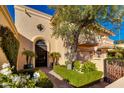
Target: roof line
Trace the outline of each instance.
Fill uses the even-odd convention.
[[[14,8],[21,11],[25,12],[25,10],[26,8],[28,12],[36,16],[43,17],[49,19],[53,18],[52,17],[52,16],[43,12],[37,10],[29,7],[28,6],[24,6],[20,5],[22,6],[18,5],[15,5]]]

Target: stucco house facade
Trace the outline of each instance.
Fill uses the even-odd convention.
[[[20,47],[18,56],[17,65],[18,70],[23,69],[24,64],[26,64],[25,56],[22,55],[22,51],[23,53],[24,49],[31,50],[37,55],[37,59],[36,57],[34,58],[32,63],[34,68],[36,67],[43,66],[49,67],[49,66],[52,61],[51,57],[48,55],[53,52],[58,52],[61,54],[61,58],[59,59],[59,63],[60,65],[64,65],[66,60],[67,60],[66,57],[67,50],[64,46],[64,44],[61,38],[56,38],[53,36],[52,35],[53,30],[52,29],[51,21],[53,16],[47,14],[28,7],[26,6],[20,6],[16,5],[15,7],[14,5],[15,11],[15,25],[18,31],[19,37]],[[109,36],[115,34],[108,30],[107,30],[104,28],[102,28],[105,32],[100,33],[95,35],[95,42],[92,43],[90,40],[91,44],[82,43],[81,38],[79,42],[81,41],[80,45],[78,47],[78,59],[82,61],[84,60],[91,59],[91,54],[99,48],[103,48],[105,46],[114,46],[113,40],[109,39]]]
[[[52,31],[51,18],[52,20],[53,16],[47,14],[25,6],[20,6],[16,5],[15,7],[14,5],[15,13],[15,25],[14,22],[12,20],[10,15],[6,7],[7,6],[0,6],[0,16],[1,16],[0,20],[0,24],[4,26],[6,26],[11,29],[11,30],[15,36],[19,41],[20,45],[18,54],[17,63],[17,70],[19,70],[23,69],[23,68],[26,63],[26,59],[24,55],[22,55],[22,53],[25,49],[33,51],[38,57],[33,59],[32,63],[34,68],[37,67],[43,67],[41,66],[49,67],[49,66],[52,61],[52,60],[49,54],[53,52],[58,52],[61,54],[61,58],[59,60],[59,64],[64,65],[66,60],[67,60],[66,57],[67,50],[64,46],[64,44],[61,38],[56,38],[53,36],[52,35],[53,29]],[[91,59],[92,59],[91,54],[99,48],[104,48],[104,46],[113,46],[113,40],[109,39],[109,36],[114,34],[107,30],[105,31],[108,31],[104,33],[100,33],[96,35],[96,40],[93,44],[91,39],[90,41],[91,43],[89,44],[85,43],[80,43],[78,47],[78,59],[82,61],[84,60]],[[4,53],[0,52],[1,55],[0,58],[2,58],[1,61],[6,62],[4,61],[8,62],[8,61]],[[79,39],[79,43],[80,41],[82,42],[82,39]],[[2,51],[1,49],[0,51]]]
[[[53,30],[52,29],[51,20],[53,16],[47,14],[36,10],[28,7],[26,6],[20,6],[16,5],[15,7],[14,5],[15,11],[15,25],[18,31],[19,35],[19,37],[20,47],[18,56],[17,65],[18,70],[23,69],[24,64],[26,64],[25,58],[26,57],[22,55],[22,51],[24,51],[24,49],[30,50],[34,52],[35,52],[36,55],[38,55],[38,57],[33,59],[33,67],[35,67],[44,66],[49,67],[49,66],[52,61],[51,57],[48,55],[53,52],[58,52],[61,54],[61,58],[59,60],[59,64],[64,66],[66,59],[67,61],[65,53],[66,55],[67,50],[64,46],[64,44],[61,38],[56,38],[53,36],[52,35]],[[91,52],[94,51],[100,46],[103,39],[103,37],[104,37],[108,38],[103,41],[108,41],[109,38],[107,37],[114,34],[107,30],[107,32],[100,34],[97,35],[97,37],[101,36],[102,37],[98,39],[97,38],[95,43],[98,43],[96,44],[80,44],[78,49],[79,57],[78,55],[79,60],[88,59],[91,57]],[[113,42],[111,39],[109,43],[113,44]],[[101,41],[99,41],[100,39]]]
[[[18,33],[16,28],[10,15],[6,6],[4,5],[0,5],[0,23],[1,25],[9,27],[14,34],[17,39],[18,37]]]

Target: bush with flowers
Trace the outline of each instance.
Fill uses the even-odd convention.
[[[12,71],[10,71],[14,68],[10,68],[10,65],[8,64],[3,64],[2,69],[1,71],[0,69],[0,87],[3,88],[31,88],[44,87],[42,88],[47,87],[53,87],[53,85],[46,75],[45,73],[44,73],[40,70],[36,70],[33,74],[33,76],[32,76],[29,74],[18,73],[16,74],[12,73]],[[52,85],[49,85],[50,84]]]
[[[50,88],[54,87],[53,86],[52,82],[50,81],[45,73],[40,71],[41,70],[37,70],[34,74],[34,77],[37,77],[35,78],[39,77],[38,82],[36,84],[37,87]]]

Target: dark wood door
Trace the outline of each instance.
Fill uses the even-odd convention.
[[[35,46],[35,50],[37,57],[36,55],[35,62],[35,67],[38,67],[47,66],[47,47],[44,41],[42,40],[40,40],[36,42]]]

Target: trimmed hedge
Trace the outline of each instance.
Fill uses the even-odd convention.
[[[123,62],[124,64],[124,58],[107,58],[103,60],[109,64],[112,64],[110,65],[117,63],[115,64],[123,65],[124,67]]]
[[[119,48],[121,49],[118,48],[116,49],[114,49],[107,52],[107,57],[110,58],[124,58],[124,49]]]
[[[85,73],[94,71],[98,71],[97,70],[96,64],[93,63],[89,61],[85,61],[87,62],[84,62],[81,68],[81,71]]]
[[[18,54],[19,46],[19,42],[14,35],[11,30],[7,27],[1,26],[0,24],[0,37],[2,37],[2,45],[1,46],[3,50],[6,55],[9,62],[10,62],[11,66],[15,66],[16,67],[17,56]]]
[[[78,61],[74,61],[74,70],[76,71],[80,71],[81,64],[80,61],[76,60]]]
[[[89,84],[101,79],[103,73],[100,71],[95,71],[84,73],[83,74],[72,70],[67,70],[66,67],[56,66],[54,66],[54,71],[66,80],[70,82],[68,83],[71,84],[73,86],[78,87],[82,87]]]

